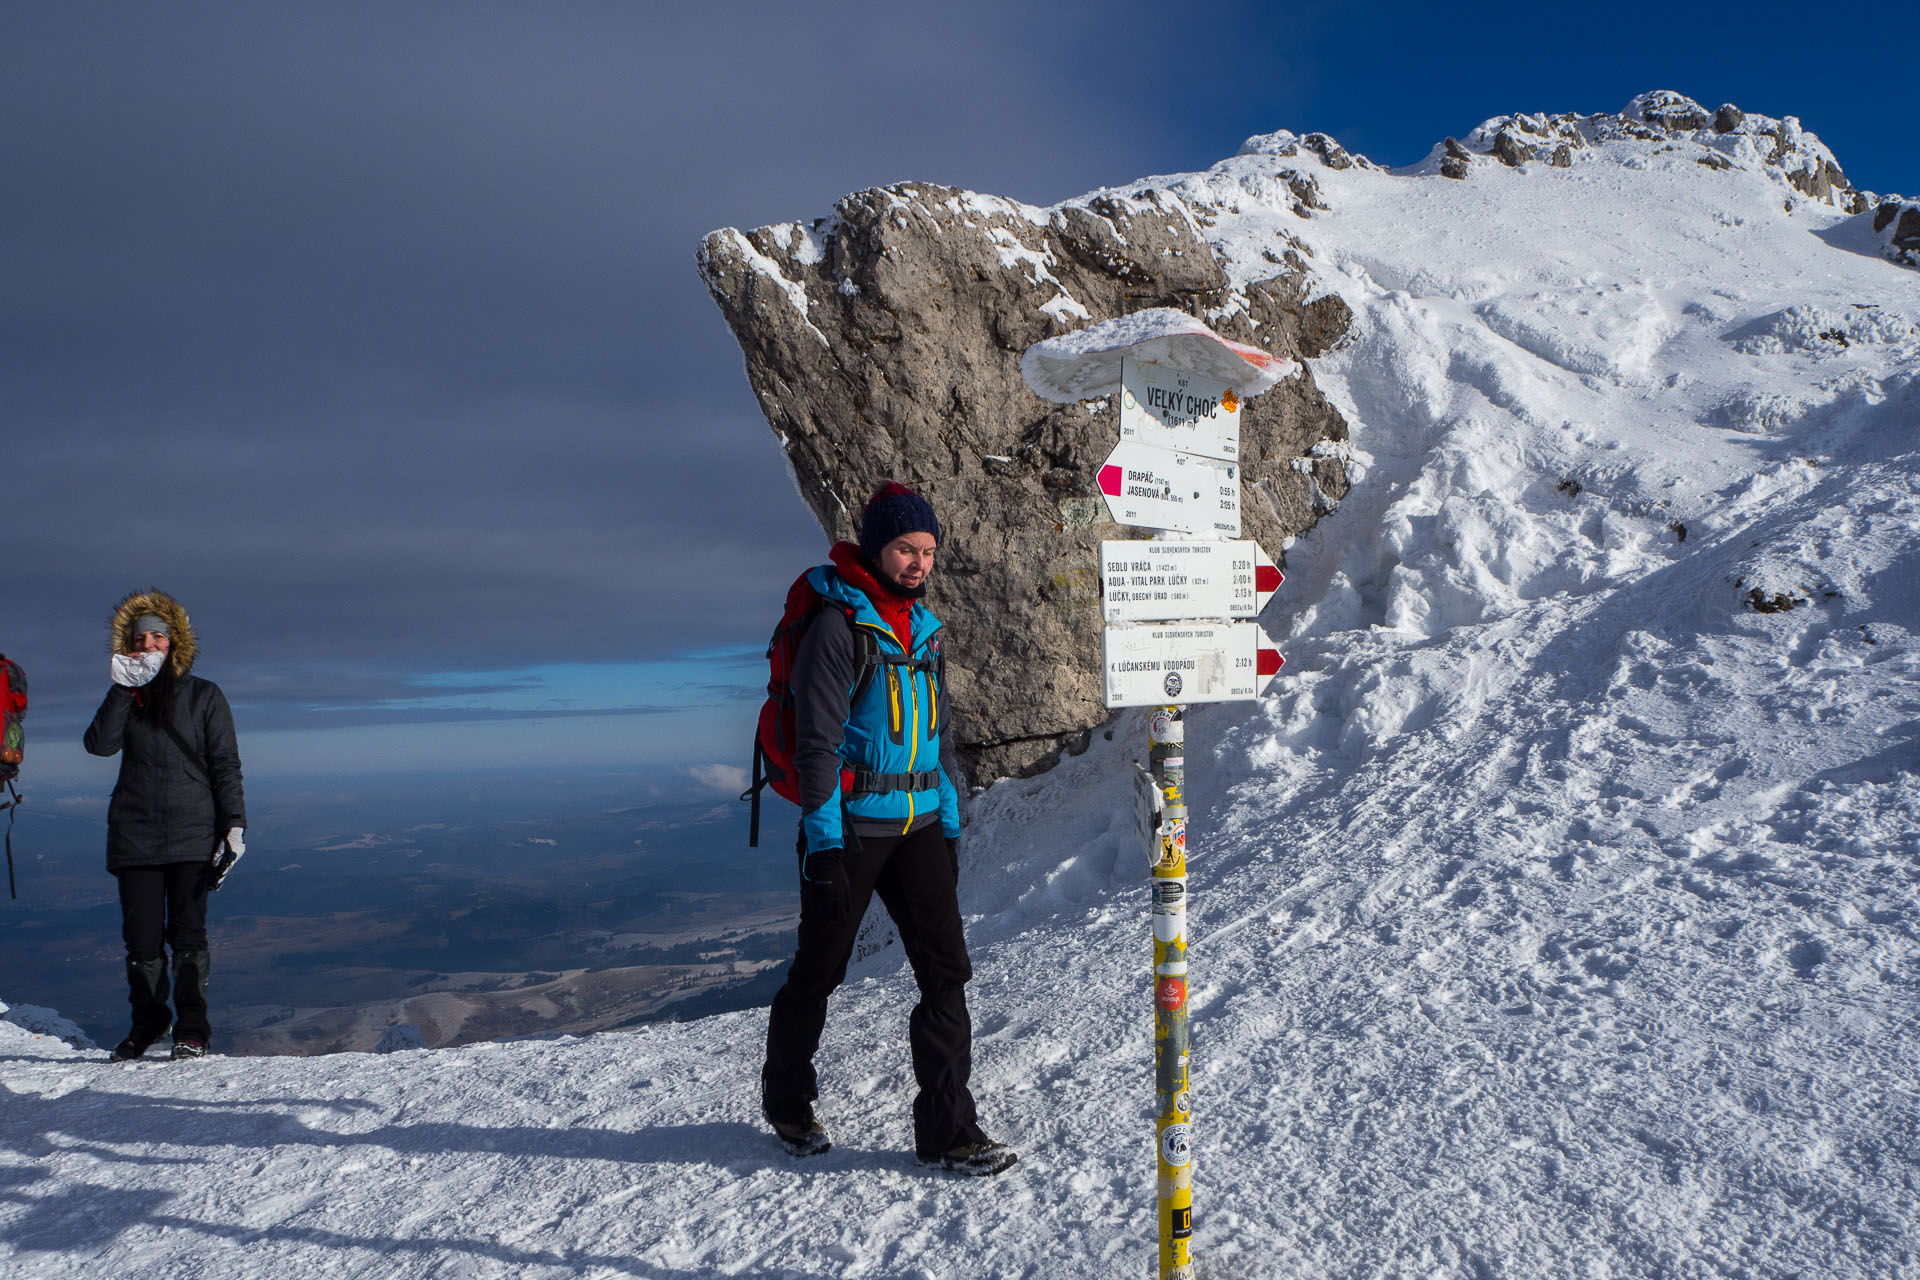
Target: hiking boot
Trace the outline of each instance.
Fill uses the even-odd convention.
[[[132,1031],[110,1053],[110,1062],[122,1062],[135,1060],[143,1057],[150,1047],[160,1039],[164,1038],[167,1033],[163,1031],[150,1036],[138,1031]]]
[[[831,1144],[826,1132],[809,1106],[803,1121],[787,1122],[776,1119],[763,1103],[763,1116],[775,1132],[777,1138],[790,1154],[800,1157],[822,1154],[830,1149]]]
[[[171,1047],[170,1060],[179,1061],[205,1058],[208,1054],[208,1048],[205,1042],[193,1039],[176,1039]]]
[[[1017,1155],[1010,1147],[996,1142],[984,1141],[962,1144],[937,1155],[918,1154],[917,1159],[921,1165],[965,1176],[985,1177],[1000,1174],[1017,1162]]]

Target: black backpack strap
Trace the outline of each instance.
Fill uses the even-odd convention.
[[[11,846],[11,834],[16,810],[22,799],[15,788],[11,778],[6,780],[6,787],[12,799],[0,805],[0,809],[5,809],[8,814],[8,824],[5,839],[5,850],[8,868],[10,897],[17,900],[13,858]]]
[[[856,795],[894,791],[918,791],[936,788],[942,775],[936,771],[881,774],[855,769],[850,795]]]
[[[846,609],[850,627],[856,648],[856,679],[849,696],[849,707],[856,703],[871,684],[880,667],[892,659],[881,653],[878,640],[868,628],[854,623],[852,609]]]
[[[757,847],[760,813],[760,793],[771,780],[764,773],[764,751],[756,730],[753,756],[750,768],[750,787],[739,796],[740,801],[751,801],[749,848]]]

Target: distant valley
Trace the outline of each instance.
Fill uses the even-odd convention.
[[[797,910],[792,855],[777,836],[760,849],[746,849],[743,818],[731,804],[593,805],[560,793],[547,806],[580,805],[580,810],[532,818],[479,811],[480,821],[386,826],[276,847],[264,836],[212,902],[209,927],[215,966],[212,1000],[218,1048],[239,1055],[370,1051],[396,1023],[416,1026],[428,1048],[510,1037],[574,1034],[748,1006],[769,1000],[791,951]],[[15,844],[40,851],[22,867],[22,895],[0,948],[9,1001],[50,1005],[78,1022],[103,1045],[123,1034],[126,1013],[113,879],[101,869],[98,820],[49,815]],[[360,814],[396,823],[419,817],[418,808],[374,798]]]

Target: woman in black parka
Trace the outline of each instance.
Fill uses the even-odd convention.
[[[236,858],[244,851],[245,816],[240,762],[231,710],[217,685],[189,674],[198,648],[187,613],[170,595],[154,590],[133,593],[119,604],[111,621],[112,686],[83,739],[92,755],[123,757],[109,807],[107,867],[118,879],[133,1027],[111,1056],[117,1061],[137,1058],[171,1031],[173,1060],[203,1057],[211,1040],[206,997],[210,969],[205,922],[214,864],[224,850]],[[173,1012],[169,1008],[167,949],[171,949]]]

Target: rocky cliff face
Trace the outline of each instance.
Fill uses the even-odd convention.
[[[1061,406],[1039,400],[1021,382],[1020,355],[1034,341],[1149,307],[1174,307],[1204,319],[1225,337],[1308,360],[1341,339],[1350,317],[1340,301],[1309,298],[1298,257],[1277,240],[1268,277],[1236,285],[1206,241],[1209,211],[1163,189],[1101,194],[1047,211],[953,188],[911,183],[848,195],[825,220],[710,233],[699,250],[699,268],[743,348],[749,379],[809,505],[830,537],[851,538],[866,495],[880,479],[896,478],[929,496],[947,529],[928,602],[952,629],[955,660],[951,677],[961,755],[977,783],[1038,768],[1105,720],[1097,668],[1101,622],[1097,542],[1146,534],[1112,524],[1095,487],[1095,473],[1117,440],[1117,405],[1101,402]],[[1346,426],[1307,374],[1248,402],[1242,412],[1244,532],[1276,554],[1347,491],[1343,465],[1328,445],[1345,439]],[[1295,192],[1302,214],[1318,199],[1307,176]]]

